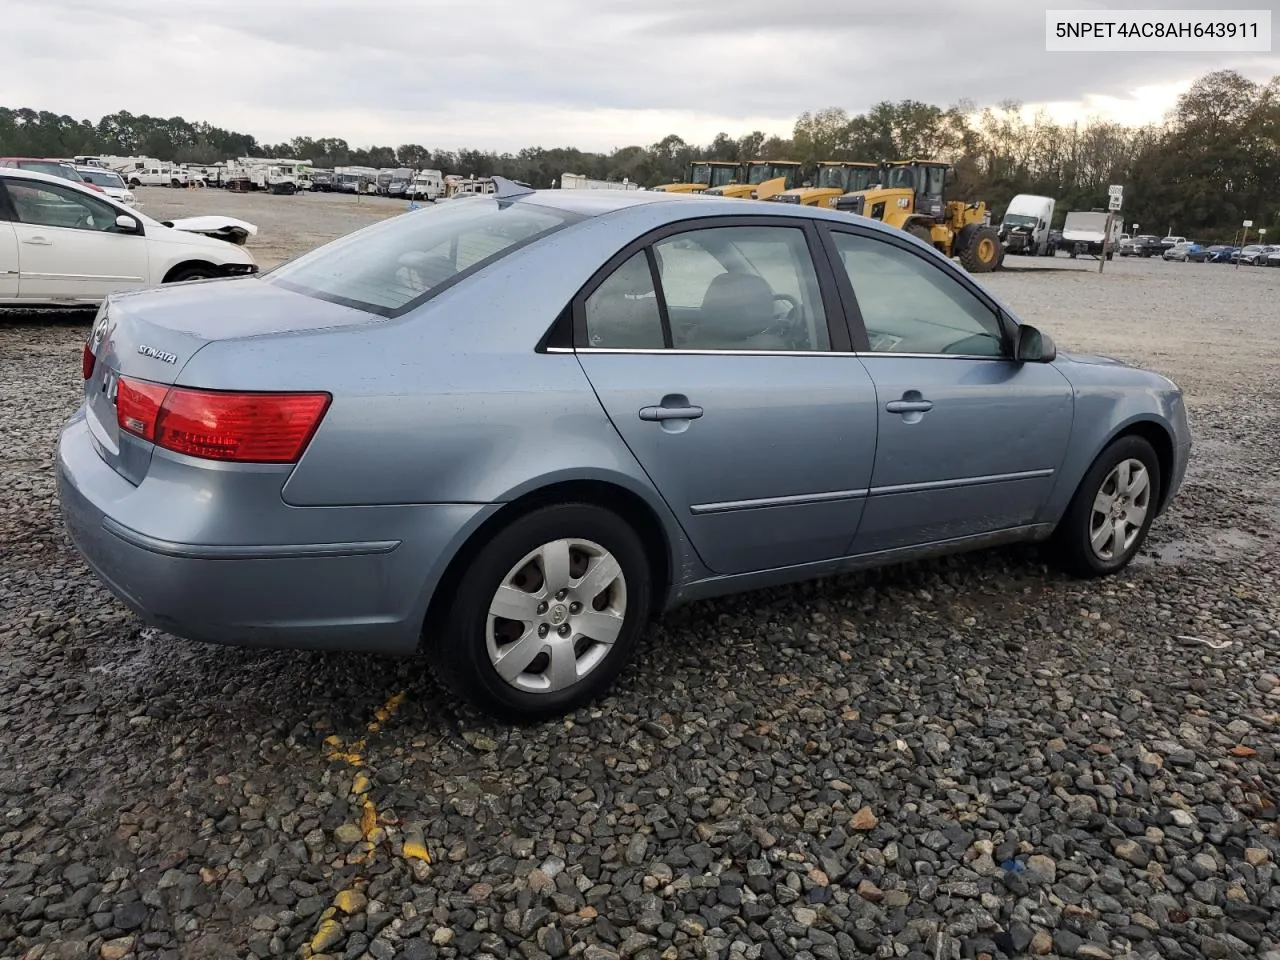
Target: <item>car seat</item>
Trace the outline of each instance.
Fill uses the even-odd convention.
[[[690,333],[687,344],[692,349],[780,350],[789,348],[786,341],[780,334],[764,332],[776,322],[776,303],[774,293],[767,281],[755,274],[736,272],[719,274],[711,283],[704,295],[695,327]]]

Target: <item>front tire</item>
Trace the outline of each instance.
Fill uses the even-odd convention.
[[[436,637],[428,624],[428,654],[439,675],[454,692],[479,708],[504,719],[526,721],[562,714],[604,693],[632,657],[651,610],[651,571],[641,538],[623,519],[604,508],[578,503],[544,507],[519,518],[493,536],[468,563],[459,580],[443,633]]]
[[[191,266],[180,269],[166,279],[165,283],[174,283],[210,279],[217,277],[218,273],[210,267],[202,266]]]
[[[968,237],[968,241],[959,253],[960,262],[968,272],[976,274],[990,272],[998,268],[1003,260],[1003,249],[996,231],[993,227],[983,225],[976,227]]]
[[[1113,574],[1127,566],[1143,544],[1156,514],[1163,482],[1158,459],[1151,444],[1140,436],[1130,435],[1117,439],[1101,453],[1083,479],[1049,543],[1052,559],[1067,572],[1083,579]]]

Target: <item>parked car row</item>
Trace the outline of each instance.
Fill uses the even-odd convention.
[[[1158,255],[1165,261],[1185,262],[1241,264],[1251,266],[1280,266],[1280,245],[1250,244],[1243,247],[1227,244],[1215,244],[1207,245],[1181,237],[1170,237],[1160,238],[1153,235],[1140,235],[1136,237],[1122,236],[1118,251],[1121,256],[1136,256],[1146,258]]]

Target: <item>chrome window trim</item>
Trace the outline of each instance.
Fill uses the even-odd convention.
[[[548,347],[545,352],[562,354],[583,353],[601,354],[747,356],[774,356],[779,357],[802,356],[821,357],[834,356],[857,357],[882,357],[928,359],[977,360],[1004,362],[1016,362],[1005,356],[909,353],[840,351],[774,351],[752,350],[692,350],[677,348],[609,348],[587,347],[578,348],[558,347]]]

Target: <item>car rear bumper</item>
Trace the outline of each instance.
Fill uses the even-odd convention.
[[[180,637],[223,644],[306,649],[336,649],[406,655],[416,650],[431,593],[456,549],[494,507],[472,504],[439,504],[378,508],[294,508],[280,502],[280,509],[295,525],[299,512],[314,515],[313,530],[341,534],[324,542],[191,542],[173,537],[159,518],[176,516],[169,484],[135,486],[115,472],[96,452],[82,412],[65,425],[59,441],[56,477],[64,523],[77,549],[108,588],[146,622]],[[368,538],[350,538],[351,523],[360,523],[362,511],[376,522]]]

